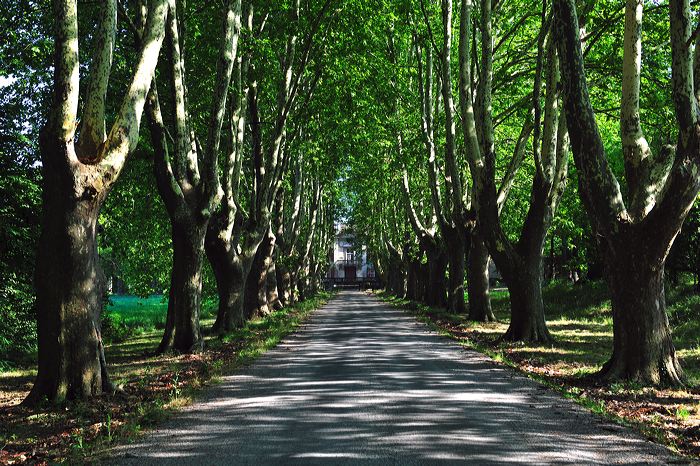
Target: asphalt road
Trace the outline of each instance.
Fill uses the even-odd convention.
[[[345,292],[316,313],[302,329],[248,367],[210,390],[205,397],[144,438],[142,442],[118,448],[109,463],[138,465],[161,464],[421,464],[443,463],[498,464],[517,463],[540,464],[661,464],[674,460],[667,450],[622,427],[609,423],[528,379],[496,365],[481,354],[464,350],[449,340],[433,333],[408,315],[359,292]]]

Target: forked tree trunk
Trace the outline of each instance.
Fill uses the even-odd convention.
[[[693,33],[690,4],[686,1],[669,1],[672,90],[679,135],[670,167],[664,167],[664,154],[650,157],[639,119],[639,89],[641,77],[641,39],[643,2],[627,2],[625,22],[624,85],[622,98],[623,116],[621,126],[626,171],[635,176],[639,192],[630,193],[629,209],[622,201],[619,185],[610,168],[587,88],[576,5],[574,0],[557,0],[553,3],[560,59],[562,66],[564,104],[579,178],[579,191],[598,242],[598,249],[605,262],[605,273],[612,299],[614,339],[612,356],[599,375],[604,381],[633,380],[642,384],[682,385],[684,376],[676,356],[665,311],[664,266],[669,249],[700,189],[698,166],[700,162],[697,103],[693,88],[697,70],[693,66],[693,41],[697,52],[699,46],[697,34]],[[645,201],[636,210],[634,199]]]
[[[105,364],[100,327],[100,313],[103,305],[104,281],[97,251],[96,226],[99,208],[105,196],[86,185],[76,189],[65,185],[71,182],[44,169],[43,205],[35,281],[37,294],[38,374],[35,384],[25,402],[31,404],[43,401],[59,402],[68,399],[84,399],[112,389]],[[82,192],[82,198],[73,198],[73,192]]]
[[[80,82],[81,67],[79,58],[78,1],[57,0],[53,3],[52,18],[55,27],[53,96],[47,121],[39,136],[43,180],[41,226],[35,275],[38,343],[38,371],[35,384],[24,402],[31,405],[46,400],[54,403],[69,399],[86,399],[110,389],[100,328],[100,316],[106,284],[99,264],[96,229],[100,208],[138,139],[143,101],[151,82],[163,38],[167,6],[163,0],[149,2],[148,14],[142,29],[143,45],[125,96],[114,108],[120,108],[108,133],[105,124],[105,109],[116,33],[117,1],[102,1],[101,17],[92,33],[95,38],[94,56],[90,64],[87,92]],[[79,102],[84,109],[78,112]]]
[[[491,306],[489,291],[489,256],[488,251],[482,239],[477,235],[472,235],[468,258],[468,289],[469,311],[469,319],[474,321],[485,322],[496,321]]]
[[[244,232],[239,245],[233,245],[224,233],[226,229],[225,216],[217,215],[210,223],[206,237],[205,246],[206,254],[214,273],[219,301],[216,320],[212,329],[216,334],[224,334],[243,326],[245,321],[244,296],[245,285],[259,244],[259,237],[256,233]],[[235,246],[237,250],[231,250]]]
[[[199,324],[201,309],[202,279],[202,268],[204,256],[204,242],[206,226],[193,224],[188,225],[179,220],[172,219],[173,265],[171,273],[170,292],[164,335],[158,348],[159,353],[167,352],[172,350],[183,353],[197,352],[203,350],[203,341]]]
[[[508,290],[510,294],[511,314],[511,321],[508,329],[502,338],[507,341],[520,341],[549,343],[553,340],[546,325],[542,292],[542,255],[536,254],[528,260],[524,260],[513,277],[507,277]]]
[[[649,265],[649,261],[633,254],[614,254],[615,259],[608,262],[607,275],[611,296],[613,315],[614,337],[612,358],[604,365],[599,375],[604,381],[630,380],[645,383],[679,385],[686,381],[677,357],[666,312],[663,265],[654,271]],[[631,252],[644,250],[643,245],[625,245],[620,251]]]

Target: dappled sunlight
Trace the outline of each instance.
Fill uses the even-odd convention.
[[[235,460],[239,464],[328,463],[342,461],[377,464],[461,461],[467,458],[478,464],[518,462],[585,462],[601,463],[645,459],[651,448],[658,454],[664,451],[658,447],[648,447],[645,441],[612,425],[600,430],[601,420],[590,416],[585,410],[532,382],[498,366],[478,353],[468,352],[431,332],[408,316],[358,292],[345,292],[308,322],[302,331],[287,339],[240,374],[223,378],[223,384],[211,390],[203,401],[189,408],[138,444],[116,449],[118,464],[194,462],[213,463]]]

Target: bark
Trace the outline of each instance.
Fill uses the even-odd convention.
[[[267,272],[267,300],[269,308],[272,311],[282,309],[283,305],[279,298],[279,290],[277,280],[276,262],[273,255],[272,257],[271,255]]]
[[[482,239],[477,234],[473,234],[470,244],[468,259],[468,287],[469,309],[469,320],[484,322],[496,321],[495,317],[492,311],[489,293],[489,277],[488,266],[490,261],[488,251]]]
[[[202,272],[205,243],[211,218],[223,195],[218,176],[218,163],[220,139],[229,88],[237,53],[238,38],[241,25],[241,0],[230,0],[225,4],[217,60],[216,80],[208,120],[206,145],[202,150],[197,143],[186,102],[185,64],[182,44],[185,38],[180,35],[182,17],[177,10],[177,2],[170,0],[167,34],[169,46],[167,55],[169,76],[171,82],[169,97],[173,114],[173,160],[171,161],[165,126],[161,113],[156,86],[152,86],[148,101],[148,117],[155,153],[155,170],[158,189],[171,221],[173,249],[173,265],[171,273],[171,286],[165,332],[158,349],[160,353],[173,350],[184,353],[200,351],[203,347],[199,318],[201,310]]]
[[[425,291],[423,300],[427,305],[435,307],[447,308],[447,282],[446,278],[447,262],[447,255],[444,249],[440,245],[434,244],[430,244],[425,249],[427,260],[427,276],[422,274]]]
[[[246,281],[244,304],[246,317],[266,315],[271,311],[268,301],[268,273],[271,262],[275,246],[275,236],[269,228],[258,248]]]
[[[615,256],[615,265],[609,265],[607,276],[611,292],[613,314],[614,336],[612,356],[602,369],[599,375],[603,381],[629,380],[641,383],[666,384],[677,384],[683,382],[685,378],[677,357],[666,312],[663,269],[653,270],[643,266],[645,260],[636,256],[635,251],[644,251],[644,244],[631,245],[618,246]]]
[[[183,353],[200,352],[203,348],[203,342],[199,322],[201,310],[202,270],[204,255],[204,241],[206,229],[206,225],[174,220],[172,224],[173,258],[173,263],[171,275],[169,300],[164,334],[158,349],[158,353],[164,353],[172,350]]]
[[[424,293],[421,287],[420,277],[422,269],[422,265],[420,261],[412,258],[408,261],[406,281],[406,299],[420,301],[424,301]]]
[[[35,383],[25,402],[30,404],[40,402],[44,399],[57,402],[67,399],[83,399],[110,390],[111,386],[104,362],[99,322],[105,284],[97,252],[96,225],[102,196],[88,196],[77,201],[71,196],[66,196],[65,181],[61,179],[45,165],[42,219],[37,258],[36,277],[38,337],[38,375]]]
[[[276,264],[277,282],[279,298],[282,306],[288,306],[294,304],[296,301],[296,293],[294,289],[294,285],[295,281],[289,268],[281,263]]]
[[[532,96],[534,118],[533,131],[533,153],[535,172],[532,183],[530,203],[517,243],[512,243],[503,230],[499,216],[500,208],[495,179],[495,155],[491,108],[491,94],[493,45],[490,0],[481,0],[482,64],[478,95],[480,124],[478,145],[476,125],[470,100],[471,84],[469,73],[469,47],[467,42],[461,50],[463,64],[462,93],[466,100],[462,107],[465,138],[468,142],[469,160],[473,178],[479,230],[510,292],[511,324],[503,338],[510,340],[549,342],[551,338],[545,323],[541,287],[543,245],[552,217],[565,186],[567,168],[566,127],[559,121],[557,105],[559,76],[555,51],[552,45],[545,46],[549,26],[545,4],[542,11],[535,76]],[[542,77],[545,71],[547,77],[544,124],[541,120]],[[471,2],[463,0],[463,22],[468,24]],[[521,137],[529,132],[526,126],[530,124],[526,119]],[[462,33],[466,42],[469,38],[468,29]],[[516,146],[514,161],[518,158],[520,148]],[[546,70],[544,66],[545,49],[548,53]],[[542,124],[544,137],[540,138]]]
[[[418,299],[429,305],[446,308],[447,304],[446,292],[447,288],[445,276],[447,264],[447,256],[440,237],[436,234],[435,227],[429,229],[424,226],[418,216],[410,196],[408,173],[404,167],[402,187],[404,206],[408,216],[415,235],[418,237],[421,251],[427,256],[427,268],[414,276],[417,281],[413,290]],[[409,265],[409,291],[411,288],[411,271]]]
[[[386,272],[386,285],[388,290],[394,295],[401,298],[415,299],[410,296],[415,297],[415,289],[413,286],[411,271],[411,262],[407,268],[400,253],[390,244],[388,244],[388,256]]]
[[[217,317],[212,329],[217,334],[224,334],[242,326],[245,320],[244,316],[242,299],[244,282],[252,260],[249,261],[228,257],[225,248],[207,241],[205,249],[215,277],[218,298],[219,302],[217,312]]]
[[[451,312],[462,314],[466,312],[464,293],[465,249],[466,232],[463,201],[461,191],[462,180],[457,165],[455,154],[455,126],[453,118],[453,105],[450,68],[452,5],[451,1],[443,0],[444,45],[441,58],[442,68],[442,96],[444,104],[446,137],[445,152],[446,170],[444,176],[445,185],[449,198],[445,203],[441,198],[434,140],[432,94],[432,54],[429,46],[426,50],[426,64],[424,72],[422,62],[422,49],[417,45],[417,50],[420,57],[418,65],[418,77],[422,114],[422,130],[424,143],[428,157],[428,180],[433,210],[436,216],[441,235],[449,252],[447,258],[449,265],[449,281],[446,306]],[[436,245],[440,238],[433,233],[420,228],[419,222],[411,222],[418,227],[416,231],[427,237],[432,237],[431,241]],[[427,298],[432,302],[443,303],[438,287],[434,295]],[[445,205],[449,206],[449,214],[445,213]],[[443,284],[439,282],[434,285],[439,287]],[[433,290],[431,283],[427,288]]]
[[[448,303],[447,307],[450,312],[461,314],[466,314],[466,309],[464,283],[466,256],[466,244],[465,237],[460,228],[443,229],[443,234],[447,251],[447,256],[449,268],[448,289]]]
[[[234,235],[240,237],[240,244],[234,243],[228,235],[229,224],[223,213],[219,211],[209,224],[205,245],[206,254],[214,272],[219,300],[216,320],[213,326],[213,331],[218,334],[224,334],[239,328],[244,324],[246,317],[244,302],[244,289],[258,248],[263,238],[263,232],[259,230],[250,230],[240,225],[235,226],[237,231]]]
[[[511,319],[509,327],[502,338],[507,341],[523,341],[545,343],[551,342],[552,338],[547,328],[545,318],[544,305],[542,297],[542,252],[531,255],[519,264],[518,272],[515,276],[509,277],[507,282],[510,297]]]

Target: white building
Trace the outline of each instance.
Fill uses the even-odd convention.
[[[344,279],[349,281],[364,278],[375,278],[375,271],[373,266],[367,259],[367,252],[364,246],[359,247],[354,244],[354,236],[346,230],[345,226],[341,224],[336,227],[336,236],[330,258],[331,264],[327,273],[327,278],[338,279]]]

